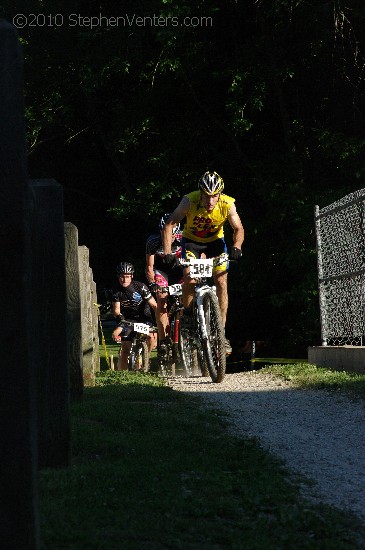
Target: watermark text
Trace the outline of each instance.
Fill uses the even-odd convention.
[[[45,14],[41,13],[35,14],[31,13],[29,14],[18,14],[13,17],[13,23],[18,29],[28,27],[60,27],[64,26],[73,27],[84,27],[90,29],[105,27],[119,27],[123,28],[138,27],[176,27],[180,26],[193,27],[213,27],[213,21],[212,17],[196,16],[192,16],[180,18],[176,16],[167,16],[165,17],[160,15],[142,16],[135,14],[130,15],[126,14],[117,16],[106,16],[101,13],[93,16],[87,16],[79,14],[74,14],[64,15],[59,13],[55,14]]]

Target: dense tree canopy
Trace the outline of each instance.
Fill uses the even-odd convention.
[[[321,207],[354,190],[364,187],[364,155],[365,143],[364,50],[365,6],[363,0],[248,0],[240,3],[234,0],[162,0],[113,2],[30,0],[4,3],[5,18],[12,20],[16,13],[28,15],[25,26],[18,31],[25,55],[25,87],[30,177],[53,177],[64,186],[65,218],[79,227],[80,242],[89,247],[94,276],[99,287],[114,285],[114,265],[124,257],[135,262],[142,279],[146,236],[155,228],[159,212],[174,209],[183,193],[196,188],[198,178],[206,169],[217,170],[225,180],[227,193],[234,196],[246,230],[243,261],[230,274],[231,302],[227,332],[234,342],[248,338],[268,338],[275,352],[305,354],[306,345],[319,343],[318,301],[313,213],[315,203]]]

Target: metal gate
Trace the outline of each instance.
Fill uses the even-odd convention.
[[[324,208],[315,207],[315,222],[317,246],[317,256],[322,345],[362,345],[364,341],[365,269],[365,188],[348,195]]]

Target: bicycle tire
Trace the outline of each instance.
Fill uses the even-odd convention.
[[[183,368],[185,376],[188,377],[192,376],[199,368],[197,355],[196,351],[197,350],[193,348],[191,335],[189,330],[180,326],[179,333],[179,349]]]
[[[147,372],[149,367],[149,353],[147,343],[143,341],[138,341],[140,342],[133,343],[131,349],[128,360],[128,369],[132,371]]]
[[[218,383],[222,381],[224,377],[226,369],[225,335],[218,300],[212,292],[206,292],[203,297],[203,308],[208,336],[208,339],[203,340],[203,347],[209,373],[213,382]]]
[[[198,349],[197,347],[196,351],[197,355],[197,360],[199,371],[200,372],[202,377],[207,377],[210,375],[206,359],[203,348]]]
[[[158,372],[162,377],[170,376],[175,374],[175,366],[173,362],[172,351],[171,346],[169,343],[166,348],[166,352],[164,356],[163,357],[159,357],[158,362]]]
[[[172,305],[173,316],[170,309],[170,325],[169,329],[170,339],[170,348],[171,354],[170,358],[171,364],[171,373],[174,377],[176,375],[176,371],[180,371],[184,369],[184,364],[181,355],[179,342],[181,326],[180,323],[180,313],[176,303]],[[176,327],[177,329],[177,342],[176,339]]]

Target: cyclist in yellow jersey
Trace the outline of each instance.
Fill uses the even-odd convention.
[[[172,234],[173,227],[186,217],[186,221],[183,232],[182,247],[182,257],[199,257],[203,254],[208,258],[217,257],[227,252],[227,247],[224,238],[224,225],[227,220],[233,229],[233,244],[229,257],[233,260],[239,260],[242,256],[241,248],[244,240],[244,230],[239,216],[236,210],[235,199],[222,193],[224,186],[223,179],[215,172],[207,172],[200,178],[198,190],[185,195],[175,210],[165,224],[163,232],[163,240],[164,260],[166,264],[174,262],[175,258],[171,253]],[[227,287],[228,261],[214,268],[213,275],[222,316],[223,325],[225,326],[228,306],[228,291]],[[189,316],[196,281],[188,277],[189,268],[185,268],[184,273],[183,296],[185,316]],[[229,341],[226,338],[226,350],[228,354],[232,351]]]

